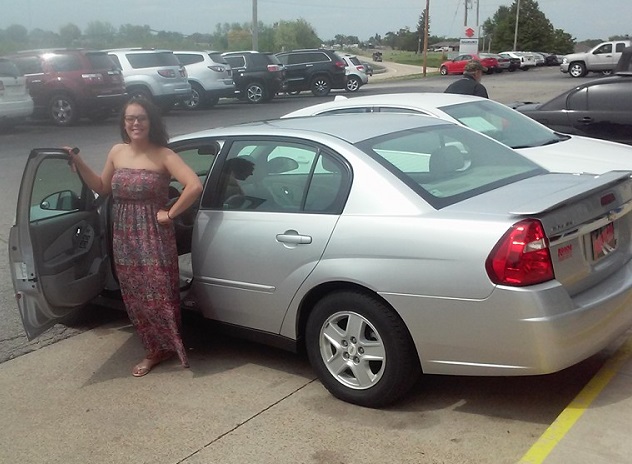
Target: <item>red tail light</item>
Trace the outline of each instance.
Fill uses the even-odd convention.
[[[175,78],[176,76],[176,72],[172,69],[161,69],[157,71],[160,76],[167,78]]]
[[[538,220],[528,219],[515,224],[510,228],[496,245],[490,254],[486,262],[486,268],[489,278],[496,284],[515,286],[526,286],[540,283],[554,279],[554,273],[548,243],[542,225]]]
[[[268,64],[267,66],[267,70],[270,72],[278,72],[283,70],[283,67],[279,65],[272,64]]]
[[[345,69],[346,67],[346,63],[343,61],[337,61],[334,63],[337,68],[340,68]]]

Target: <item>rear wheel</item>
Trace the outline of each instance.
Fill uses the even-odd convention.
[[[257,82],[250,82],[246,87],[245,93],[245,97],[248,102],[256,104],[266,101],[267,97],[265,87],[261,83]]]
[[[142,87],[132,87],[128,92],[131,98],[144,99],[149,101],[153,101],[152,95],[150,91]]]
[[[331,88],[331,84],[329,79],[325,76],[316,76],[312,81],[310,87],[311,91],[314,96],[322,97],[327,96],[330,92]]]
[[[605,70],[601,71],[601,74],[605,76],[609,76],[613,74],[613,70],[609,69],[611,70]]]
[[[75,100],[70,96],[63,94],[56,94],[49,100],[48,109],[48,113],[53,122],[58,126],[69,126],[75,124],[79,118],[79,112]]]
[[[345,90],[349,92],[357,92],[361,86],[362,84],[361,80],[356,76],[350,75],[352,76],[349,76],[346,83]]]
[[[330,393],[341,400],[368,407],[380,407],[398,400],[412,387],[421,372],[416,351],[408,330],[394,311],[379,299],[359,292],[351,291],[337,291],[326,296],[316,304],[307,322],[306,333],[306,342],[308,357],[320,380]]]
[[[568,71],[569,70],[570,75],[575,78],[579,78],[585,76],[587,72],[586,67],[582,62],[574,62],[569,65]]]

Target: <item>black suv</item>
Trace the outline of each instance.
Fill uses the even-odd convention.
[[[287,52],[282,52],[275,54],[285,67],[286,71],[286,92],[297,92],[310,89],[315,96],[327,96],[331,89],[344,89],[346,85],[346,79],[345,70],[346,64],[344,60],[332,50],[322,49],[308,49],[304,50],[295,50]]]
[[[222,54],[227,63],[231,66],[233,80],[235,84],[236,91],[239,97],[246,100],[251,103],[259,103],[268,101],[274,97],[277,93],[283,89],[284,75],[284,69],[276,56],[270,53],[264,53],[253,51],[238,51],[233,52],[226,52]]]
[[[78,49],[55,49],[53,50],[34,50],[19,52],[9,57],[26,77],[29,90],[34,102],[34,116],[48,117],[58,126],[74,125],[80,117],[87,117],[95,121],[103,120],[122,107],[127,98],[122,74],[104,51]]]

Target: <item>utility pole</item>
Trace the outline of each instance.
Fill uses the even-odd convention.
[[[424,45],[423,68],[423,76],[426,77],[427,63],[428,39],[429,31],[429,4],[430,0],[426,0],[425,12],[424,19]]]
[[[514,34],[513,50],[515,51],[517,50],[517,46],[518,26],[519,20],[520,4],[520,0],[517,0],[516,17],[515,29]]]
[[[258,51],[258,30],[257,7],[257,0],[252,0],[252,48],[254,51]]]

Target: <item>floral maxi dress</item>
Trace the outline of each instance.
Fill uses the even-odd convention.
[[[113,253],[115,266],[124,302],[131,321],[140,337],[148,357],[154,358],[163,356],[170,352],[176,352],[183,366],[189,366],[180,333],[180,306],[178,256],[173,225],[160,225],[157,220],[157,212],[167,204],[170,176],[166,173],[141,169],[118,168],[112,177],[113,209]]]

